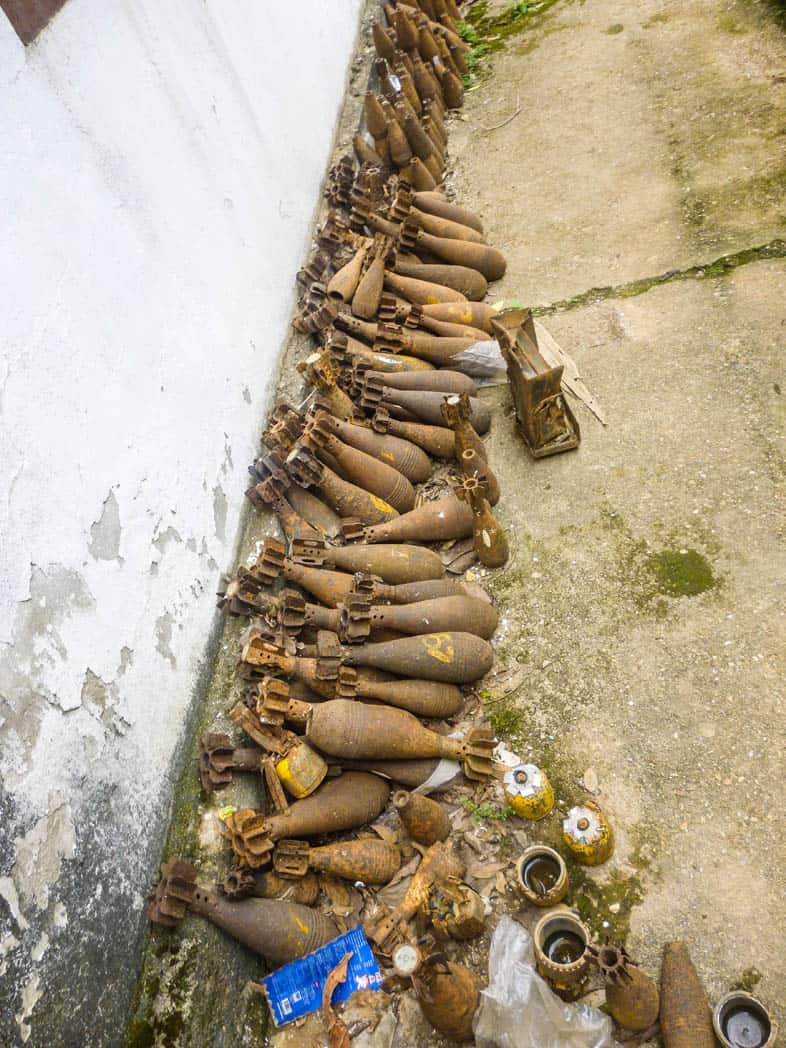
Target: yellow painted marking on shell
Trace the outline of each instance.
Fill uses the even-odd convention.
[[[491,539],[489,534],[487,530],[483,529],[481,533],[482,538],[483,542],[487,547],[491,547]]]
[[[428,654],[439,661],[445,663],[449,663],[453,661],[454,655],[454,648],[450,633],[436,633],[422,636],[421,640]]]
[[[308,935],[310,930],[308,926],[297,917],[295,917],[295,922],[303,935]]]
[[[371,494],[371,500],[374,506],[382,512],[393,512],[393,507],[377,496]]]
[[[222,821],[226,822],[237,810],[235,806],[230,805],[221,808],[219,812],[219,817]]]
[[[394,455],[391,453],[381,453],[380,457],[387,460],[391,462],[394,462]]]

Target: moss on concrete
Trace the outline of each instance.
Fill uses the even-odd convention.
[[[704,556],[693,549],[684,549],[674,550],[666,549],[647,557],[646,566],[653,576],[659,592],[671,596],[694,596],[713,588],[717,583],[710,564]]]

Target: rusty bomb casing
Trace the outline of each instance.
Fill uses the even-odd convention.
[[[423,795],[398,789],[393,795],[392,802],[409,836],[419,843],[428,846],[444,840],[449,836],[451,827],[447,812],[441,804]]]
[[[408,513],[403,514],[394,521],[388,521],[383,524],[367,527],[359,531],[344,523],[344,536],[350,539],[357,533],[368,544],[395,542],[434,542],[465,538],[472,535],[476,518],[472,508],[451,494],[439,499],[424,503]]]
[[[376,818],[384,809],[388,799],[389,787],[383,779],[368,773],[351,771],[325,783],[313,794],[290,805],[284,812],[269,817],[253,809],[241,809],[229,815],[225,821],[226,832],[239,863],[254,868],[268,864],[274,841],[290,837],[308,837],[358,828]]]
[[[311,847],[305,842],[294,840],[279,840],[273,854],[273,866],[275,871],[286,878],[297,878],[308,876],[308,871],[312,870],[371,885],[382,885],[388,883],[401,866],[401,856],[398,847],[376,838],[365,837],[360,839],[333,843],[319,847]]]
[[[364,384],[361,403],[365,410],[374,412],[380,404],[384,404],[392,416],[400,408],[424,423],[440,426],[444,423],[442,412],[445,394],[439,391],[423,390],[401,390],[392,388],[379,379],[369,379]],[[491,413],[487,404],[477,398],[469,397],[470,415],[470,422],[479,435],[486,433],[491,426]]]
[[[460,630],[487,639],[491,637],[498,623],[498,615],[495,608],[489,602],[466,596],[450,596],[399,605],[372,604],[371,599],[363,594],[350,594],[341,606],[339,632],[344,642],[355,643],[367,639],[372,632],[385,629],[408,635],[431,634]]]
[[[435,936],[443,941],[449,938],[462,941],[477,938],[485,932],[485,907],[483,898],[475,890],[456,878],[452,878],[433,886],[428,898],[422,909],[423,914],[429,919],[434,929]]]
[[[399,584],[441,578],[445,575],[445,568],[439,556],[433,551],[406,544],[393,544],[382,547],[360,544],[347,547],[328,547],[324,542],[311,540],[302,541],[294,540],[292,547],[292,558],[295,562],[317,567],[326,566],[350,572],[364,572],[378,577],[388,584]]]
[[[381,499],[401,513],[411,510],[415,504],[415,492],[409,480],[395,468],[381,460],[343,442],[333,434],[331,425],[318,415],[308,420],[301,439],[304,446],[317,453],[326,452],[335,460],[346,479]]]
[[[471,326],[492,335],[491,321],[499,315],[491,306],[484,303],[466,301],[458,303],[436,303],[426,304],[421,307],[424,316],[443,321]]]
[[[197,884],[195,868],[181,859],[172,859],[161,866],[161,877],[148,910],[150,921],[172,927],[179,924],[189,911],[207,919],[248,948],[262,956],[275,968],[314,951],[336,937],[339,931],[334,922],[318,911],[293,902],[255,898],[248,898],[232,901]]]
[[[297,366],[307,383],[317,389],[323,400],[330,404],[332,413],[341,418],[350,419],[355,416],[355,408],[350,398],[338,387],[335,372],[328,352],[323,350],[311,354]]]
[[[393,292],[401,295],[409,301],[423,305],[439,303],[462,303],[468,301],[468,296],[452,288],[434,281],[406,276],[396,272],[387,270],[384,277],[384,287]]]
[[[389,585],[381,582],[370,575],[359,572],[354,575],[353,592],[367,596],[376,604],[386,603],[405,604],[451,596],[467,595],[480,600],[491,601],[490,595],[478,584],[445,578],[397,585]]]
[[[657,985],[630,958],[624,948],[613,945],[607,941],[605,945],[599,946],[590,945],[590,951],[604,980],[607,1008],[612,1017],[620,1026],[635,1032],[642,1032],[650,1028],[658,1017],[660,1003]]]
[[[359,379],[363,382],[375,380],[392,389],[414,391],[431,391],[449,395],[457,395],[464,393],[474,397],[477,392],[477,387],[473,380],[461,372],[446,370],[422,371],[390,373],[377,372],[360,364],[357,369]]]
[[[445,427],[413,422],[392,418],[386,407],[379,405],[372,420],[372,427],[379,433],[392,435],[409,441],[417,445],[429,454],[438,458],[453,458],[455,450],[455,438],[453,432]]]
[[[452,290],[456,294],[460,294],[472,301],[480,301],[485,297],[488,290],[488,282],[484,275],[478,270],[469,266],[444,262],[432,263],[408,261],[399,254],[394,270],[397,276],[429,283],[434,286]],[[461,244],[463,248],[471,249],[480,247],[484,251],[493,250],[480,245],[474,245],[459,241],[443,241],[439,238],[420,232],[418,238],[422,250],[427,242],[438,241],[444,244]],[[407,226],[406,222],[402,228],[402,238]],[[390,283],[386,272],[386,287]],[[441,300],[445,301],[444,294]]]
[[[412,980],[414,989],[423,1014],[429,1023],[438,1031],[456,1043],[472,1043],[474,1039],[472,1025],[474,1016],[480,1002],[480,981],[477,975],[466,966],[442,959],[427,961]]]
[[[365,262],[371,246],[370,242],[361,246],[347,263],[334,273],[327,285],[327,291],[328,297],[349,303],[351,302],[357,288]]]
[[[286,462],[287,469],[296,481],[304,487],[315,485],[324,496],[327,502],[343,517],[357,517],[362,520],[373,523],[389,520],[399,515],[394,507],[377,496],[345,480],[328,467],[319,461],[313,453],[300,444],[288,456]]]
[[[466,632],[438,632],[375,643],[368,643],[341,647],[340,660],[345,665],[370,667],[387,672],[456,684],[471,683],[485,675],[490,669],[493,662],[493,650],[486,640]]]
[[[423,450],[411,442],[391,435],[380,434],[371,428],[347,423],[325,413],[319,416],[335,435],[345,443],[379,459],[396,469],[412,483],[419,483],[431,477],[432,467],[428,457]]]
[[[673,942],[665,944],[662,963],[660,1017],[661,1033],[665,1048],[717,1048],[709,1002],[696,970],[691,960],[687,946],[684,942]]]

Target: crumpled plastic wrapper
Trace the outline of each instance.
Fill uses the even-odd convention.
[[[455,366],[460,370],[478,380],[478,385],[487,385],[504,384],[507,380],[507,372],[506,365],[497,341],[493,339],[478,341],[452,358]]]
[[[596,1009],[581,1004],[564,1002],[554,994],[543,979],[537,974],[531,937],[523,927],[506,915],[500,921],[492,937],[489,958],[489,987],[481,993],[481,1002],[474,1021],[475,1048],[620,1048],[613,1039],[611,1019]]]

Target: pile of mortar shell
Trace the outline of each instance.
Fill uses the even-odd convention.
[[[506,769],[495,760],[493,732],[479,724],[456,738],[451,733],[472,685],[491,670],[497,613],[487,593],[463,573],[478,561],[492,569],[508,559],[507,540],[492,511],[501,494],[482,440],[492,421],[472,378],[455,361],[466,348],[491,338],[493,311],[484,301],[489,283],[504,274],[505,258],[485,240],[481,218],[443,192],[449,111],[462,104],[466,46],[458,36],[459,9],[451,0],[425,0],[419,5],[385,5],[386,21],[372,27],[376,59],[353,156],[344,156],[330,171],[326,192],[328,210],[308,262],[297,278],[301,294],[294,326],[314,339],[298,368],[310,394],[304,411],[279,402],[268,420],[247,497],[277,516],[283,537],[265,540],[255,562],[225,581],[218,603],[228,614],[247,617],[238,670],[247,685],[244,700],[228,711],[227,729],[201,739],[199,774],[206,793],[226,788],[239,771],[258,778],[260,803],[255,809],[227,809],[223,824],[229,861],[225,880],[218,888],[200,884],[194,866],[176,857],[165,863],[148,914],[157,923],[175,926],[190,912],[207,918],[263,957],[271,969],[303,956],[360,921],[383,969],[389,971],[396,951],[418,938],[417,972],[394,969],[402,987],[416,993],[427,1019],[447,1037],[468,1041],[481,983],[467,966],[431,960],[439,938],[470,939],[484,932],[483,901],[463,882],[464,864],[451,843],[448,813],[437,800],[411,791],[431,780],[437,792],[463,776],[473,785],[497,780]],[[402,897],[383,901],[376,893],[423,856]],[[399,836],[371,826],[380,816],[399,827]]]

